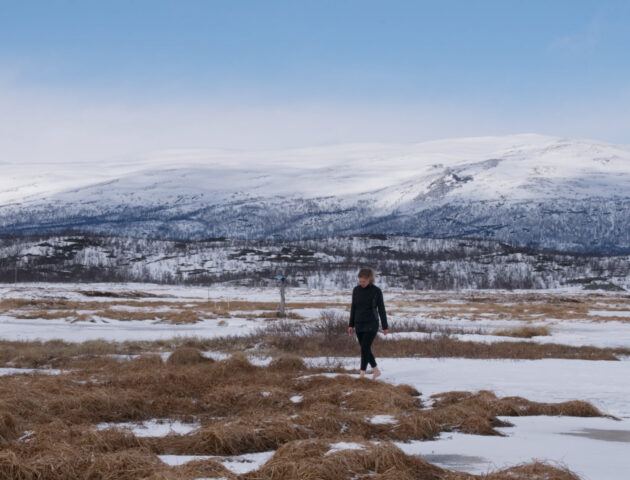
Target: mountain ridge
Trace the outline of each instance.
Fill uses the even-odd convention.
[[[381,233],[423,236],[490,238],[518,245],[592,253],[630,253],[630,146],[528,134],[498,137],[481,137],[427,142],[407,145],[356,144],[270,152],[213,152],[204,158],[202,152],[182,154],[188,159],[174,167],[175,153],[126,165],[114,162],[87,166],[82,170],[62,165],[43,166],[33,179],[17,166],[0,183],[0,230],[1,234],[49,233],[69,230],[156,238],[195,239],[225,236],[239,238],[301,238],[362,233]]]

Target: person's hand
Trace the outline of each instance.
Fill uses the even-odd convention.
[[[387,335],[389,331],[387,330],[389,329],[385,329],[384,331],[383,329],[383,334],[386,335]]]
[[[348,329],[348,333],[351,337],[353,334],[353,329],[354,328],[350,327]]]

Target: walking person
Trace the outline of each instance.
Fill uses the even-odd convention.
[[[371,350],[371,346],[378,332],[379,326],[379,316],[384,335],[388,335],[388,326],[382,291],[378,286],[374,285],[374,271],[370,268],[361,268],[358,274],[359,284],[353,289],[348,332],[351,336],[355,330],[361,349],[360,379],[364,377],[369,363],[373,370],[373,380],[381,375],[374,356]]]

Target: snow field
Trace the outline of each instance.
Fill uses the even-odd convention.
[[[625,480],[630,463],[627,452],[630,441],[630,357],[618,362],[550,359],[538,360],[499,360],[408,358],[378,358],[383,381],[395,384],[410,384],[422,393],[422,399],[430,405],[429,397],[434,394],[454,390],[467,391],[492,390],[499,396],[520,396],[539,402],[588,401],[605,413],[620,418],[530,417],[505,418],[515,426],[499,429],[506,437],[489,437],[445,432],[435,441],[401,443],[396,444],[404,451],[445,467],[477,473],[538,459],[561,463],[582,476],[583,480]],[[7,340],[48,340],[58,338],[72,342],[100,339],[115,341],[168,339],[175,337],[209,338],[228,335],[245,335],[266,324],[267,320],[238,318],[251,312],[231,311],[232,317],[209,319],[192,324],[169,324],[138,320],[125,321],[106,319],[72,322],[61,319],[16,319],[10,311],[0,314],[0,338]],[[454,333],[455,338],[474,341],[521,341],[630,348],[630,321],[590,321],[588,315],[582,319],[542,318],[530,324],[550,326],[551,335],[524,339],[491,335],[494,330],[520,327],[524,322],[502,318],[435,318],[436,308],[428,309],[419,302],[414,306],[407,306],[400,317],[415,319],[428,327],[462,329],[480,333]],[[260,301],[273,302],[277,300],[277,289],[217,287],[213,289],[148,285],[90,285],[88,289],[124,292],[134,290],[160,295],[159,300],[184,303],[202,300]],[[86,285],[20,284],[0,287],[0,298],[65,298],[81,301],[86,299],[80,292]],[[130,429],[138,436],[184,435],[198,428],[198,424],[184,424],[169,420],[155,419],[141,424],[101,424],[97,428],[117,427]],[[233,473],[244,473],[258,468],[272,456],[273,451],[229,457],[220,457],[220,461]],[[348,301],[348,292],[291,289],[289,301],[342,303]],[[623,317],[628,315],[612,296],[588,313],[599,317]],[[358,358],[307,358],[310,365],[338,363],[354,370],[358,365]],[[0,367],[0,375],[39,373],[62,373],[51,369],[21,369]],[[217,457],[162,455],[161,459],[172,466],[196,459]],[[405,299],[409,293],[402,291],[386,291],[386,305]],[[321,309],[308,307],[294,310],[308,320],[317,318]],[[425,337],[429,332],[393,332],[384,341],[399,337]],[[341,443],[331,445],[330,452],[364,447],[360,444]],[[394,420],[387,415],[376,415],[368,421],[377,424],[388,424]],[[215,352],[204,352],[205,356],[219,360],[228,355]],[[271,358],[251,358],[254,363],[266,366]],[[461,295],[453,291],[451,303],[461,302]],[[563,290],[555,293],[576,295],[576,291]],[[297,403],[303,400],[296,396],[289,400]],[[113,299],[99,298],[105,304]],[[162,352],[165,360],[171,352]],[[325,376],[334,377],[341,374],[330,373]]]

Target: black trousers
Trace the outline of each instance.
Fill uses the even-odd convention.
[[[373,369],[377,366],[375,358],[371,350],[371,346],[376,336],[378,331],[374,330],[375,331],[359,332],[357,330],[356,335],[361,347],[361,365],[360,370],[366,371],[368,362]]]

